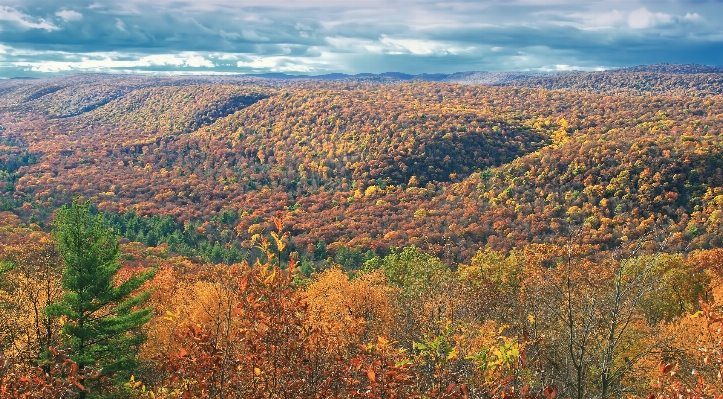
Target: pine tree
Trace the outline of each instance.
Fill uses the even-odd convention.
[[[72,352],[71,356],[81,369],[91,367],[99,371],[97,380],[91,382],[91,389],[100,390],[99,377],[108,377],[119,382],[126,381],[136,364],[137,347],[145,340],[139,328],[150,319],[151,309],[143,306],[149,298],[151,291],[136,293],[140,286],[153,276],[153,272],[142,273],[117,285],[115,277],[120,267],[118,237],[104,226],[102,215],[92,217],[89,202],[81,202],[76,199],[70,207],[66,206],[58,211],[54,224],[54,235],[64,266],[62,284],[67,293],[61,302],[50,306],[45,310],[50,316],[65,317],[63,329],[65,344]],[[87,395],[83,391],[81,399]]]

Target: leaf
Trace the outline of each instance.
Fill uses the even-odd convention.
[[[673,368],[674,364],[672,363],[665,364],[661,363],[659,365],[659,370],[661,374],[665,374],[667,373]]]
[[[456,383],[453,382],[449,384],[446,389],[446,394],[448,395],[452,393],[452,392],[456,387]]]
[[[699,310],[699,311],[696,312],[692,314],[688,315],[688,317],[693,318],[697,318],[703,316],[703,312]]]
[[[274,223],[277,230],[277,231],[281,232],[283,229],[283,215],[281,211],[277,211],[276,217],[272,217],[273,223]]]
[[[274,269],[272,273],[264,280],[264,284],[268,284],[275,278],[276,274],[276,269]]]
[[[254,367],[254,374],[257,376],[261,375],[261,369],[257,367]]]
[[[70,378],[71,377],[75,377],[73,376],[77,375],[78,369],[78,364],[74,362],[71,365],[71,369],[69,373]]]
[[[166,312],[166,316],[162,319],[169,321],[175,321],[178,317],[179,315],[169,310],[167,311]]]
[[[84,386],[77,381],[78,380],[73,379],[72,381],[71,379],[72,384],[76,386],[77,387],[82,391],[86,390],[85,389]]]
[[[355,359],[352,359],[350,363],[351,363],[352,367],[355,371],[359,371],[361,368],[362,364],[361,359],[357,358],[353,358]]]
[[[285,243],[284,245],[283,240],[281,236],[280,238],[276,232],[271,232],[271,235],[275,242],[278,250],[282,252],[285,247]]]
[[[465,399],[468,399],[470,394],[470,391],[467,385],[466,384],[462,384],[461,383],[460,388],[463,394],[463,398]]]
[[[370,367],[366,372],[368,379],[372,382],[376,382],[376,375],[374,371],[373,371]]]
[[[543,392],[543,396],[548,399],[554,399],[556,396],[556,390],[554,387],[550,386],[548,386]]]

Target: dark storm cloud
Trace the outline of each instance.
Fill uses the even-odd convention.
[[[81,72],[236,73],[269,72],[305,73],[402,71],[412,73],[472,70],[527,70],[536,71],[603,68],[661,62],[723,64],[723,0],[607,0],[508,0],[448,1],[412,0],[349,2],[322,0],[225,0],[151,1],[71,0],[57,3],[43,0],[0,0],[0,76],[35,75]]]
[[[323,40],[298,35],[294,20],[256,21],[238,20],[244,15],[215,14],[211,13],[197,14],[181,10],[166,10],[153,8],[143,9],[138,13],[130,13],[126,10],[114,11],[105,9],[81,7],[73,11],[84,16],[81,20],[54,20],[55,29],[41,29],[3,30],[0,34],[0,40],[7,45],[19,45],[36,50],[49,50],[75,52],[116,51],[145,51],[150,53],[184,51],[254,52],[254,45],[262,45],[286,43],[310,46],[323,43]]]

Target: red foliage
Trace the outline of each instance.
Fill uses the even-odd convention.
[[[38,366],[23,366],[23,363],[12,358],[0,357],[0,396],[4,399],[57,399],[72,398],[85,388],[82,384],[85,372],[79,372],[78,367],[65,353],[51,348],[49,352],[52,357],[51,361],[45,362]]]

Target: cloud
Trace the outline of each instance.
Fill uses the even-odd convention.
[[[313,65],[309,65],[305,62],[304,62],[286,57],[251,57],[251,60],[247,61],[239,61],[236,63],[237,67],[256,73],[270,72],[293,73],[312,73],[316,71]]]
[[[124,23],[118,18],[116,18],[116,21],[115,26],[117,30],[124,32],[126,31],[126,27]]]
[[[65,21],[78,21],[83,19],[83,15],[81,13],[71,10],[62,10],[55,13],[55,15],[59,17]]]
[[[269,41],[269,38],[264,36],[259,35],[256,31],[244,29],[243,31],[242,29],[242,33],[240,36],[249,41]],[[235,33],[233,34],[237,36],[236,39],[239,39],[238,34],[239,33]],[[221,34],[223,36],[223,30],[222,29]]]
[[[315,73],[344,72],[348,73],[398,71],[411,73],[474,70],[524,70],[547,71],[574,69],[594,69],[661,62],[723,64],[723,2],[710,0],[487,0],[368,0],[364,2],[341,2],[329,0],[158,0],[151,2],[144,0],[65,0],[61,3],[44,0],[0,0],[0,77],[89,71],[155,73],[233,73],[266,72]]]
[[[203,67],[208,68],[212,68],[215,66],[213,62],[201,56],[191,56],[184,60],[184,65],[193,68],[199,68]]]
[[[672,22],[673,18],[671,15],[662,13],[653,13],[644,8],[640,8],[630,13],[628,17],[628,25],[634,29],[643,29],[662,24],[667,24]]]
[[[58,30],[58,27],[41,18],[34,18],[19,11],[17,9],[7,6],[0,6],[0,21],[8,21],[22,28],[29,29],[42,29],[49,31]],[[32,22],[34,19],[38,22]]]
[[[13,58],[24,58],[10,65],[6,62],[0,61],[0,67],[19,67],[28,72],[55,73],[68,71],[89,72],[111,72],[115,70],[130,71],[134,70],[161,71],[170,68],[210,69],[215,67],[214,63],[208,56],[194,53],[172,54],[161,54],[141,56],[131,56],[114,53],[102,53],[77,55],[73,54],[53,53],[38,54],[34,53],[24,53],[11,50]]]

